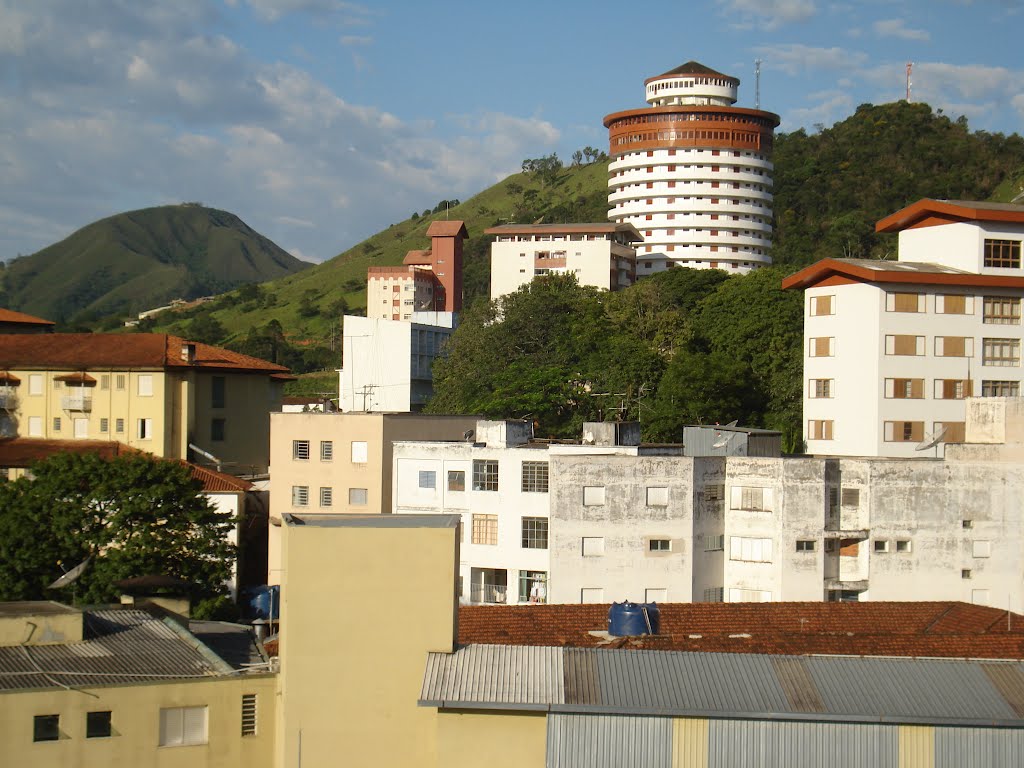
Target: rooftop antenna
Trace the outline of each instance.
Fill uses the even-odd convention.
[[[761,67],[762,59],[755,59],[755,109],[760,110],[760,81]]]
[[[906,101],[910,104],[912,100],[911,98],[912,82],[911,78],[912,74],[913,62],[906,62]]]

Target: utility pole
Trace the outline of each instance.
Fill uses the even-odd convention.
[[[761,66],[762,60],[758,58],[755,62],[755,109],[760,110],[760,84]]]

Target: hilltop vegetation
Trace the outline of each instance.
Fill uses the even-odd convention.
[[[245,283],[259,283],[300,271],[307,266],[249,227],[234,214],[194,204],[150,208],[116,215],[90,224],[61,241],[34,254],[15,259],[1,272],[0,305],[51,319],[62,325],[67,323],[90,324],[114,316],[125,316],[158,306],[178,297],[188,299],[221,293]]]

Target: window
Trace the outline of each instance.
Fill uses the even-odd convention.
[[[724,587],[714,587],[712,588],[708,588],[704,590],[703,598],[703,602],[723,602],[724,598]]]
[[[934,341],[935,343],[935,355],[941,357],[973,357],[973,338],[952,336],[936,336]]]
[[[448,491],[461,492],[465,491],[465,471],[459,470],[450,470],[447,474],[447,487]]]
[[[159,733],[159,746],[180,746],[202,744],[207,743],[207,706],[194,706],[189,707],[162,708],[160,712]]]
[[[127,376],[124,374],[116,374],[115,377],[115,389],[121,391],[125,390],[127,386]]]
[[[713,484],[705,487],[704,492],[705,501],[714,502],[724,501],[725,488],[724,484]]]
[[[583,504],[586,506],[596,506],[605,504],[605,486],[584,486],[583,491]]]
[[[1021,268],[1021,241],[1011,240],[985,239],[984,244],[984,267],[991,268]]]
[[[333,491],[332,487],[320,487],[320,507],[331,507],[333,504]]]
[[[1010,367],[1017,367],[1020,363],[1020,339],[994,338],[992,339],[983,339],[983,354],[982,365]]]
[[[213,418],[211,421],[211,442],[222,442],[226,440],[226,420],[223,418]]]
[[[1019,325],[1021,321],[1021,302],[1019,297],[1012,297],[986,296],[983,300],[983,323],[991,324]]]
[[[969,519],[962,519],[962,529],[973,529],[973,520]]]
[[[368,504],[368,489],[364,488],[349,488],[349,505],[356,506],[364,506]]]
[[[730,509],[761,511],[770,511],[772,507],[772,500],[773,494],[771,488],[733,486],[731,490]]]
[[[885,338],[885,352],[888,355],[907,356],[920,356],[925,354],[925,337],[912,335],[887,335]]]
[[[704,535],[704,551],[707,552],[724,550],[724,534],[719,534],[715,535]]]
[[[105,418],[100,418],[99,425],[99,429],[100,433],[108,433],[109,429],[109,419],[104,417]]]
[[[808,420],[807,440],[833,440],[833,420]]]
[[[808,396],[811,398],[832,398],[833,379],[810,379],[808,383]]]
[[[94,711],[92,712],[87,712],[86,723],[86,738],[104,738],[112,736],[111,719],[111,711]]]
[[[898,292],[891,292],[886,294],[886,311],[891,312],[916,313],[923,313],[925,310],[925,294]]]
[[[860,488],[843,488],[841,492],[841,504],[845,507],[858,507],[860,498]]]
[[[810,316],[816,316],[833,315],[835,312],[835,299],[834,295],[825,295],[823,296],[814,296],[810,297]]]
[[[730,588],[729,593],[729,601],[734,603],[739,602],[770,602],[772,597],[771,591],[752,589]]]
[[[961,579],[972,579],[972,569],[961,569]]]
[[[546,603],[547,586],[547,573],[540,571],[533,571],[519,570],[519,602],[523,604],[527,602],[541,604]]]
[[[817,548],[817,542],[814,540],[796,540],[796,552],[800,553],[815,552]]]
[[[224,408],[226,401],[226,379],[222,376],[213,376],[211,380],[211,408]]]
[[[582,537],[582,556],[587,557],[595,557],[604,555],[604,537]]]
[[[498,460],[473,460],[473,482],[472,489],[475,491],[498,491]]]
[[[257,694],[243,694],[241,704],[241,736],[253,736],[257,735]]]
[[[581,589],[581,604],[599,604],[604,602],[604,597],[603,588],[597,587],[585,587]]]
[[[292,506],[308,506],[309,500],[309,490],[308,486],[292,486]]]
[[[54,432],[61,432],[61,417],[54,417],[52,427]]]
[[[754,538],[731,536],[730,541],[730,560],[757,562],[772,562],[772,540],[767,538]]]
[[[28,382],[28,394],[31,396],[41,395],[43,388],[43,378],[42,374],[30,374]]]
[[[809,339],[809,349],[808,353],[810,357],[829,357],[834,355],[834,337],[813,337]]]
[[[489,545],[497,545],[497,528],[498,520],[497,515],[483,514],[472,514],[472,534],[471,541],[474,544]]]
[[[293,440],[293,460],[309,460],[310,442],[307,440]]]
[[[153,430],[151,418],[141,418],[137,420],[137,431],[138,439],[143,440],[151,439]]]
[[[665,507],[668,506],[669,495],[667,487],[646,487],[646,502],[647,506]]]
[[[521,491],[526,492],[547,493],[548,489],[549,469],[548,462],[536,461],[524,461],[522,464]]]
[[[648,540],[648,552],[671,552],[671,539],[652,539],[654,538]]]
[[[138,396],[152,396],[153,392],[153,378],[152,374],[139,374],[137,378],[137,392]]]
[[[969,297],[961,295],[937,295],[935,299],[936,303],[936,313],[945,314],[955,314],[960,315],[973,314],[973,297]]]
[[[353,441],[351,444],[351,463],[368,463],[368,444],[364,441]]]
[[[105,391],[110,389],[110,374],[102,374],[100,377],[100,389]]]
[[[889,542],[886,540],[877,539],[873,541],[873,551],[876,553],[889,553]]]
[[[320,441],[320,461],[333,461],[333,441]]]
[[[115,421],[115,432],[121,434],[125,432],[125,420],[122,418],[116,418]]]
[[[52,715],[38,715],[34,716],[33,729],[33,742],[55,741],[58,740],[60,735],[59,728],[59,715],[54,714]]]
[[[433,490],[436,489],[436,471],[428,471],[420,470],[418,473],[418,487],[422,489],[429,489]]]
[[[923,440],[924,430],[924,421],[886,421],[884,424],[884,439],[888,442],[919,442]]]
[[[897,379],[885,379],[885,398],[908,399],[924,399],[924,386],[925,382],[924,378],[912,379],[897,378]]]
[[[895,540],[895,551],[898,553],[906,553],[911,551],[911,542],[908,540]]]
[[[524,548],[535,549],[548,549],[548,519],[539,517],[523,517],[521,529],[521,545]]]
[[[1015,397],[1019,396],[1020,388],[1019,382],[1015,381],[982,380],[982,397]]]
[[[987,540],[974,540],[972,543],[972,556],[976,558],[988,558],[991,554],[991,542]]]

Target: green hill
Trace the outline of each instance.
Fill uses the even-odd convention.
[[[309,265],[292,256],[230,213],[193,204],[149,208],[120,214],[90,224],[61,241],[32,255],[15,259],[4,269],[0,304],[59,322],[87,322],[110,315],[124,315],[159,306],[174,298],[193,298],[221,293],[246,283],[264,282],[303,270]]]

